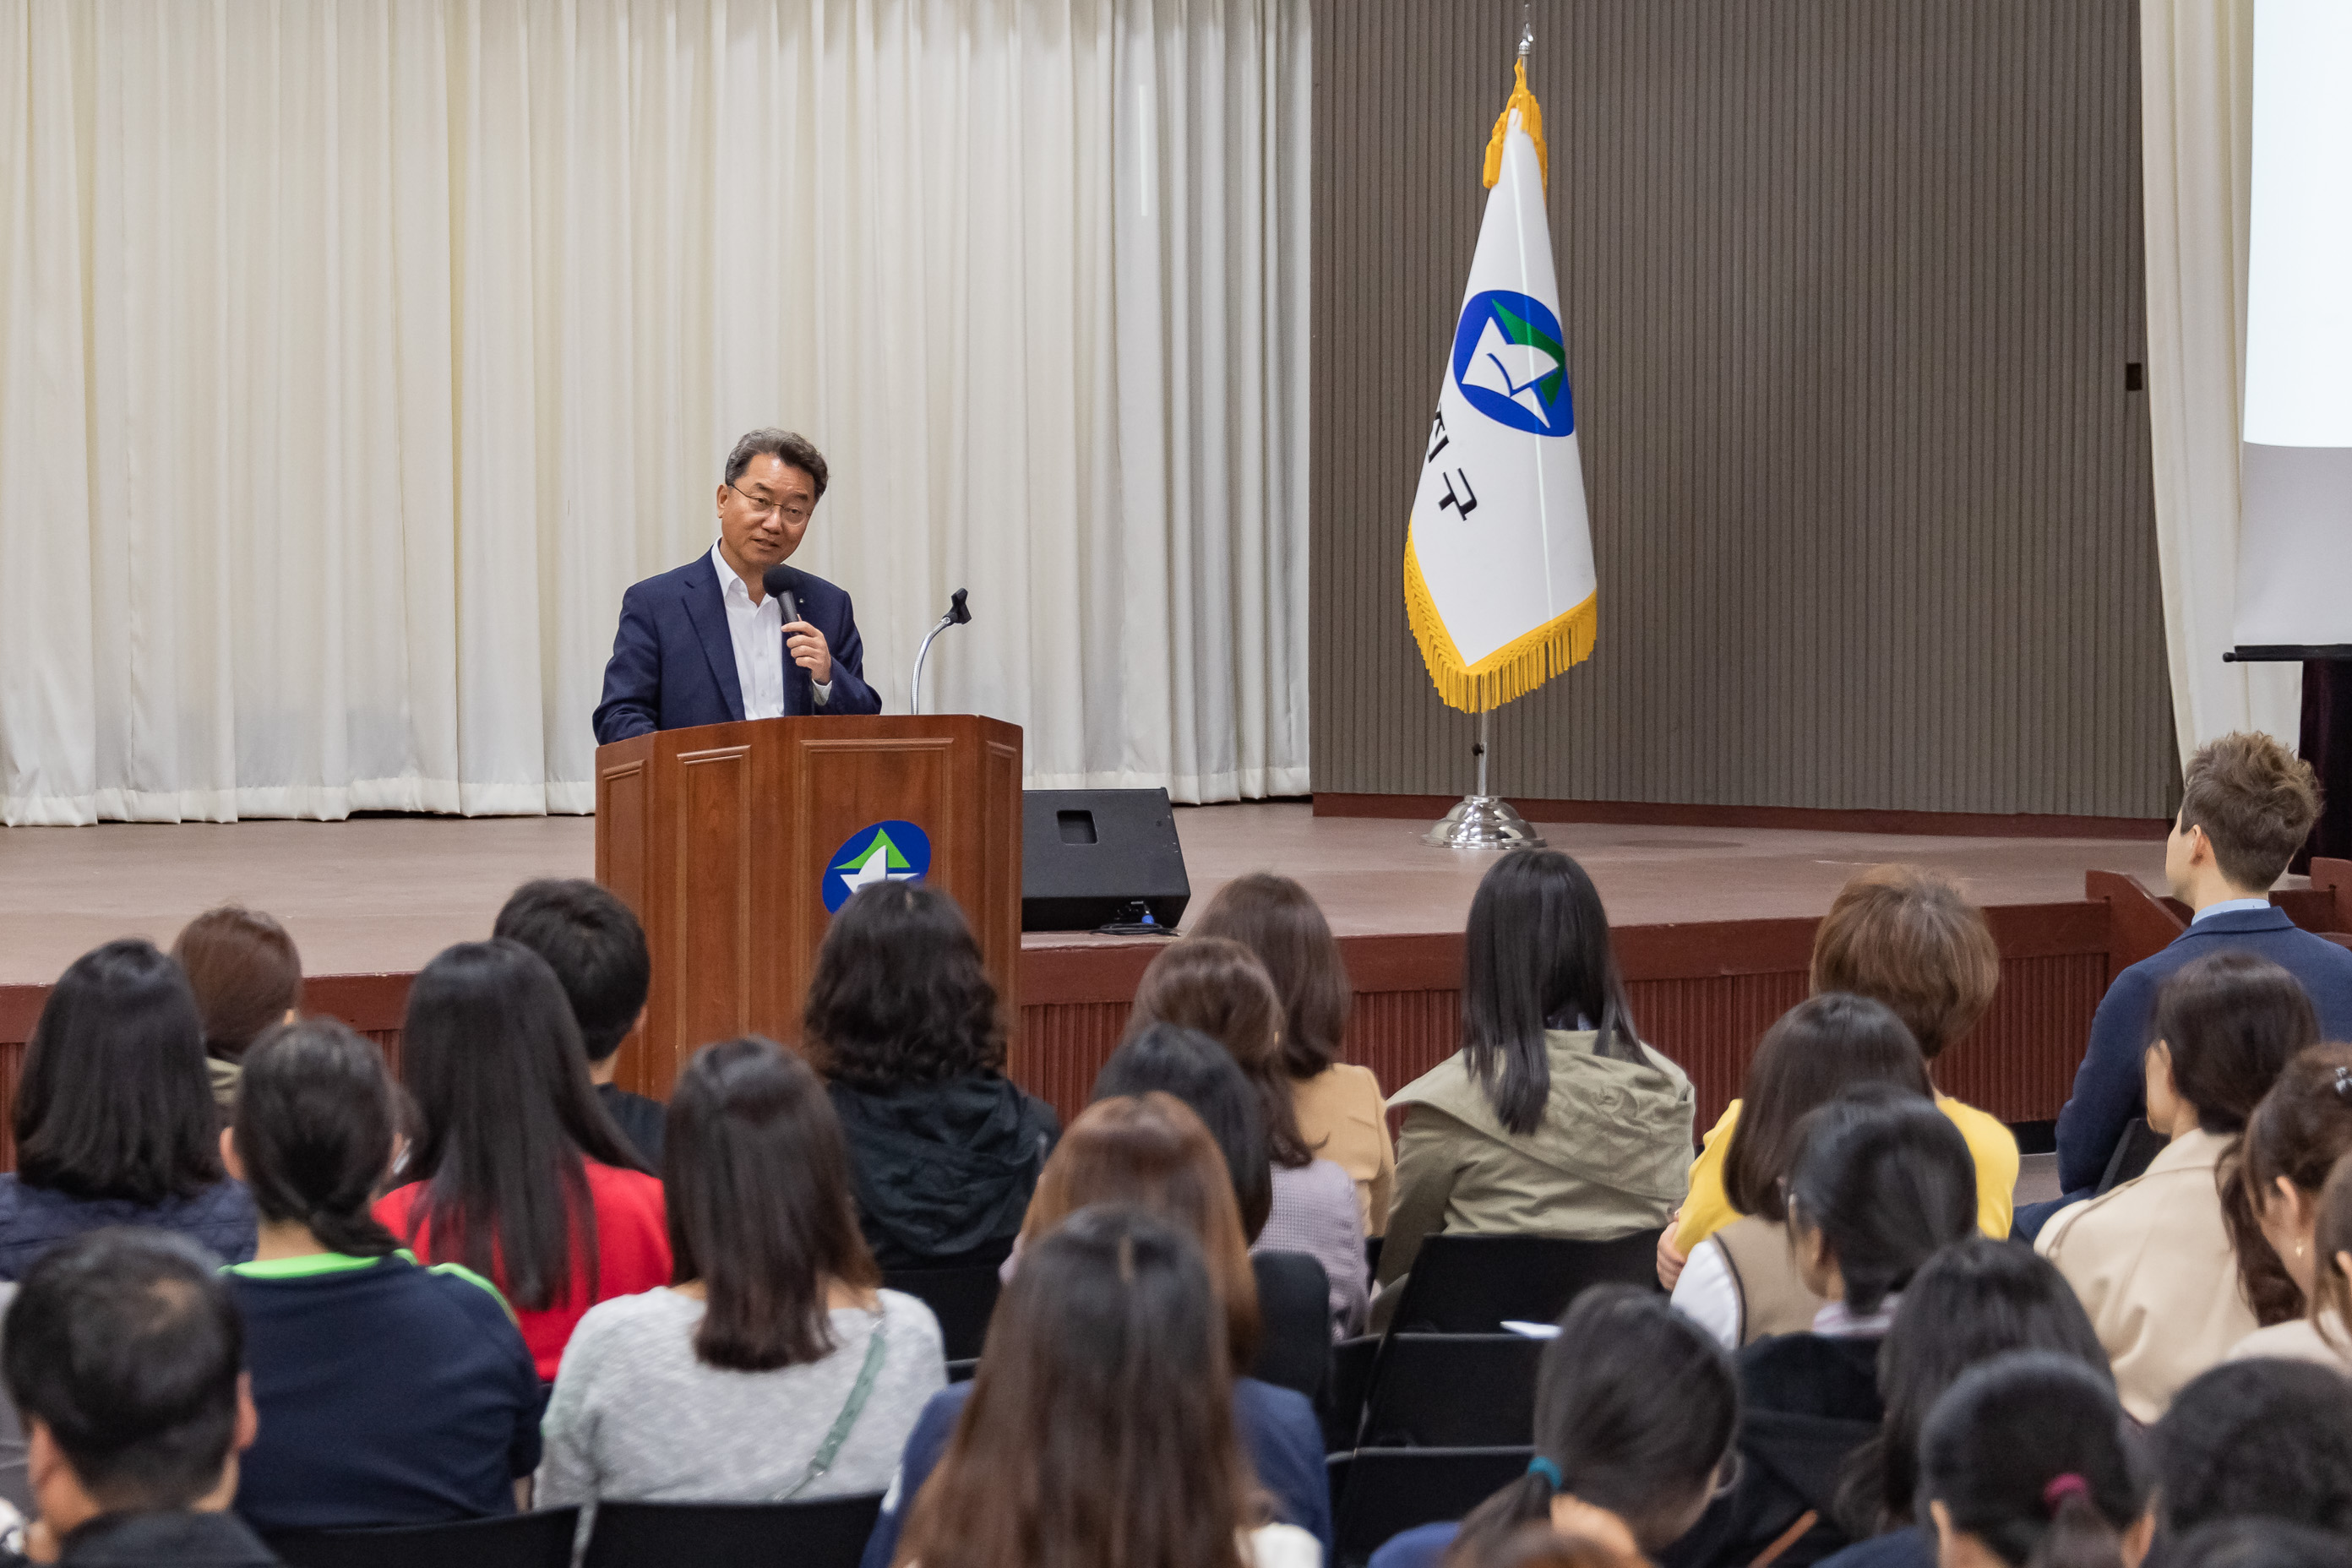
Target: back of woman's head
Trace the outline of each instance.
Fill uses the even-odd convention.
[[[196,1194],[223,1178],[218,1152],[219,1114],[210,1090],[197,1005],[179,965],[144,940],[122,938],[77,958],[52,986],[32,1031],[12,1112],[20,1179],[82,1199],[116,1198],[144,1205]]]
[[[1338,1060],[1353,994],[1343,959],[1321,909],[1305,889],[1290,878],[1258,871],[1226,883],[1189,929],[1191,935],[1227,938],[1244,944],[1261,961],[1282,1003],[1284,1017],[1280,1051],[1285,1069],[1294,1079],[1312,1078]]]
[[[268,1031],[247,1053],[234,1107],[233,1135],[244,1181],[264,1221],[303,1225],[331,1252],[377,1258],[394,1251],[398,1242],[371,1214],[370,1203],[393,1158],[398,1126],[395,1091],[380,1048],[333,1018],[311,1018]]]
[[[1478,1560],[1527,1521],[1548,1518],[1555,1489],[1619,1516],[1643,1551],[1654,1552],[1680,1537],[1700,1514],[1735,1436],[1738,1410],[1738,1379],[1730,1359],[1717,1343],[1655,1291],[1603,1284],[1581,1291],[1560,1321],[1559,1336],[1546,1345],[1539,1365],[1533,1437],[1538,1464],[1465,1517],[1459,1541],[1460,1561]]]
[[[2352,1149],[2352,1046],[2326,1044],[2305,1049],[2289,1060],[2247,1121],[2241,1153],[2240,1176],[2256,1205],[2267,1201],[2283,1177],[2315,1202],[2337,1162]]]
[[[1800,1150],[1787,1182],[1788,1217],[1793,1230],[1819,1233],[1838,1268],[1848,1308],[1860,1315],[1875,1311],[1888,1295],[1902,1290],[1936,1251],[1973,1233],[1977,1223],[1976,1172],[1962,1135],[1928,1098],[1873,1086],[1834,1099],[1808,1114],[1799,1125]]]
[[[885,881],[861,889],[835,915],[819,950],[803,1016],[807,1044],[824,1076],[859,1089],[882,1090],[1002,1070],[1005,1058],[1005,1033],[995,988],[982,966],[980,950],[961,909],[947,892],[917,881]]]
[[[493,1278],[518,1309],[542,1310],[568,1294],[576,1244],[591,1296],[597,1283],[596,1231],[592,1223],[583,1158],[634,1170],[644,1166],[595,1098],[574,1019],[557,978],[542,958],[516,942],[496,940],[452,945],[428,963],[410,988],[402,1043],[402,1072],[419,1120],[406,1170],[426,1186],[410,1216],[411,1233],[430,1226],[436,1252]]]
[[[1186,937],[1166,947],[1150,962],[1139,984],[1128,1028],[1129,1037],[1159,1022],[1196,1030],[1221,1043],[1255,1090],[1272,1162],[1288,1168],[1303,1166],[1313,1159],[1297,1127],[1290,1079],[1279,1048],[1284,1016],[1281,1000],[1264,967],[1241,942],[1216,937]]]
[[[1879,1386],[1885,1411],[1879,1433],[1850,1459],[1838,1500],[1839,1521],[1857,1541],[1913,1521],[1919,1435],[1935,1403],[1967,1370],[2007,1352],[2035,1349],[2074,1357],[2104,1379],[2111,1377],[2107,1357],[2074,1289],[2052,1263],[2021,1245],[1971,1236],[1945,1247],[1922,1266],[1905,1292],[1879,1360]]]
[[[1935,1510],[1939,1528],[1974,1537],[2011,1568],[2125,1568],[2124,1536],[2140,1525],[2148,1502],[2148,1479],[2131,1451],[2111,1381],[2073,1356],[2048,1352],[2017,1352],[1967,1371],[1933,1407],[1921,1437],[1921,1494]]]
[[[2352,1568],[2352,1543],[2337,1533],[2273,1519],[2250,1518],[2218,1521],[2202,1526],[2168,1544],[2163,1554],[2164,1568]]]
[[[698,1359],[710,1366],[755,1372],[819,1361],[835,1348],[826,1300],[829,1281],[870,1289],[881,1279],[857,1226],[844,1136],[823,1083],[803,1061],[765,1038],[744,1037],[704,1047],[692,1058],[674,1086],[667,1112],[662,1171],[675,1280],[704,1282],[707,1306],[694,1340]]]
[[[1181,1227],[1131,1207],[1087,1207],[1024,1248],[1021,1266],[997,1303],[970,1399],[940,1463],[917,1499],[895,1562],[951,1568],[1242,1568],[1239,1532],[1250,1525],[1248,1488],[1234,1434],[1228,1362],[1217,1293],[1199,1247]]]
[[[1991,1003],[2000,977],[1999,953],[1982,913],[1950,879],[1919,868],[1888,864],[1862,872],[1846,883],[1815,932],[1810,980],[1814,992],[1845,992],[1883,1001],[1903,1020],[1928,1060],[1968,1034]]]
[[[2162,1516],[2168,1533],[2180,1534],[2214,1521],[2252,1516],[2275,1518],[2341,1533],[2352,1532],[2352,1389],[2336,1369],[2301,1361],[2254,1359],[2224,1363],[2196,1377],[2179,1391],[2156,1429]]]
[[[2352,1329],[2352,1153],[2339,1159],[2324,1183],[2315,1225],[2312,1314],[2318,1331],[2341,1353],[2352,1352],[2352,1343],[2340,1342]]]
[[[2316,1017],[2306,992],[2286,969],[2253,952],[2226,949],[2192,961],[2175,973],[2158,991],[2155,1015],[2156,1037],[2166,1045],[2178,1093],[2198,1110],[2200,1128],[2215,1134],[2239,1133],[2292,1057],[2320,1041]]]
[[[1490,1542],[1484,1538],[1465,1543],[1459,1536],[1443,1560],[1445,1568],[1643,1568],[1646,1559],[1627,1555],[1589,1535],[1559,1531],[1548,1519],[1528,1521],[1507,1534]]]
[[[1255,1277],[1222,1153],[1199,1119],[1181,1101],[1164,1092],[1096,1100],[1071,1123],[1045,1165],[1021,1231],[1024,1269],[1026,1250],[1081,1208],[1106,1204],[1139,1207],[1187,1232],[1201,1247],[1227,1316],[1229,1358],[1238,1368],[1253,1365],[1260,1330]]]
[[[1785,1218],[1780,1188],[1797,1151],[1796,1128],[1804,1115],[1848,1088],[1875,1082],[1926,1098],[1933,1092],[1917,1043],[1898,1016],[1879,1002],[1840,992],[1812,996],[1789,1010],[1765,1033],[1748,1067],[1740,1111],[1726,1153],[1723,1182],[1727,1197],[1736,1210],[1778,1221]]]
[[[1184,1102],[1202,1121],[1226,1160],[1246,1239],[1254,1244],[1271,1214],[1272,1182],[1264,1114],[1258,1092],[1223,1046],[1200,1031],[1167,1023],[1151,1023],[1131,1030],[1103,1068],[1092,1088],[1091,1100],[1162,1091]]]
[[[1548,849],[1505,854],[1486,874],[1474,897],[1465,931],[1463,1028],[1466,1064],[1507,1128],[1522,1134],[1539,1126],[1549,1097],[1550,1079],[1545,1030],[1596,1030],[1599,1053],[1628,1059],[1638,1058],[1633,1025],[1599,893],[1583,868],[1568,855]]]
[[[303,977],[298,951],[285,928],[270,915],[228,904],[202,913],[181,930],[171,952],[184,972],[197,1000],[207,1053],[224,1059],[236,1061],[264,1031],[279,1023],[299,1005]]]

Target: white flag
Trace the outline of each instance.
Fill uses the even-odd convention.
[[[1491,189],[1440,394],[1409,525],[1404,570],[1407,614],[1432,678],[1445,703],[1470,712],[1490,710],[1590,656],[1595,637],[1597,590],[1544,196],[1545,161],[1540,110],[1528,88],[1524,62],[1487,150],[1484,180]]]

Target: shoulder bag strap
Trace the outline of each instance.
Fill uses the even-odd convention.
[[[877,1309],[875,1323],[861,1368],[846,1400],[801,1478],[789,1489],[774,1495],[770,1500],[782,1501],[793,1500],[826,1473],[851,1434],[878,1377],[887,1352],[885,1312]]]

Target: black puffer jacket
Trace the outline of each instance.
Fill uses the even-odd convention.
[[[869,1091],[834,1082],[828,1089],[848,1143],[861,1226],[877,1262],[886,1269],[956,1267],[1001,1262],[1017,1234],[1043,1166],[1059,1135],[1059,1123],[1052,1109],[997,1074],[982,1074],[887,1091]]]

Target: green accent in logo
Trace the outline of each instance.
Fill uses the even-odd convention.
[[[873,839],[865,851],[853,855],[830,868],[837,871],[852,871],[863,869],[877,853],[885,856],[884,864],[886,870],[905,870],[910,868],[911,863],[885,831],[877,830]]]
[[[1492,304],[1493,314],[1507,341],[1515,344],[1534,347],[1550,355],[1558,367],[1534,383],[1538,396],[1548,405],[1557,398],[1560,384],[1564,379],[1566,356],[1564,344],[1545,331],[1532,321],[1516,312],[1497,300]]]

